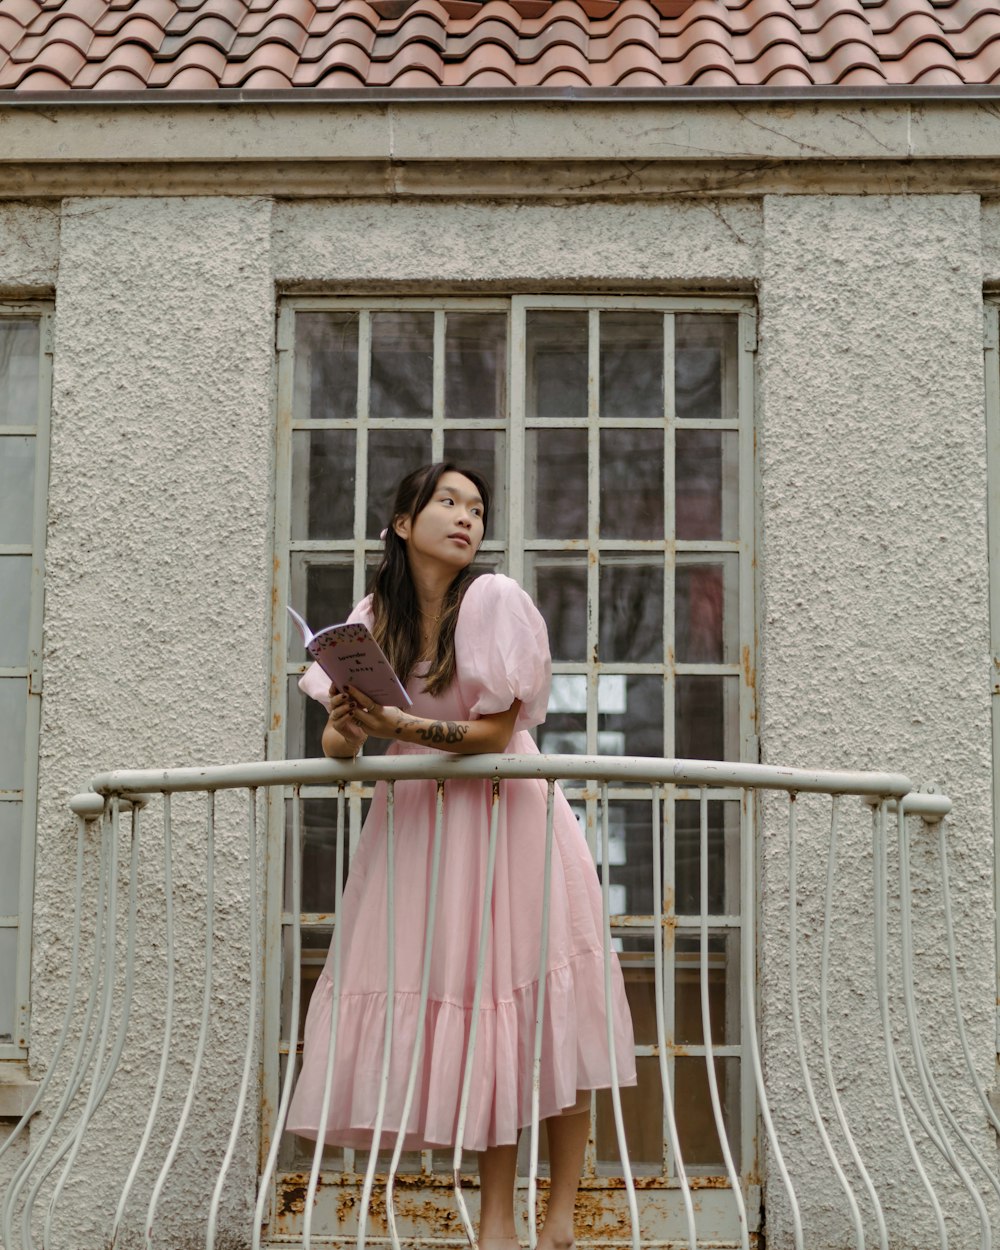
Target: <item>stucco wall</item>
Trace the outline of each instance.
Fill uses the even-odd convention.
[[[268,669],[272,424],[273,298],[269,264],[270,202],[205,200],[68,200],[63,207],[56,324],[45,628],[44,683],[35,928],[33,1063],[43,1071],[61,1015],[72,888],[72,831],[65,800],[96,771],[124,763],[187,763],[262,758]],[[142,936],[162,929],[162,872],[156,823],[143,840],[135,1005],[121,1076],[112,1086],[59,1209],[57,1245],[98,1245],[92,1216],[113,1213],[123,1173],[141,1133],[159,1058],[164,988],[164,952]],[[227,1121],[212,1112],[233,1091],[248,980],[244,939],[247,894],[244,828],[222,805],[218,835],[217,1027],[210,1039],[192,1136],[207,1158],[221,1158]],[[204,814],[182,801],[175,806],[178,957],[199,968],[204,929]],[[212,1173],[189,1162],[165,1194],[165,1215],[180,1247],[188,1224],[200,1231]],[[193,1050],[203,987],[189,974],[178,986],[175,1042],[181,1054]],[[161,1160],[184,1093],[187,1060],[174,1069],[154,1142],[154,1156]],[[252,1189],[253,1151],[241,1151],[228,1202],[239,1207]],[[151,1177],[145,1174],[129,1224],[141,1229]]]
[[[337,290],[348,284],[478,284],[497,290],[543,285],[759,286],[759,676],[762,752],[767,763],[896,768],[949,789],[957,804],[950,826],[962,980],[975,1054],[985,1079],[992,1079],[988,654],[981,314],[984,255],[1000,258],[1000,212],[979,213],[975,196],[870,198],[848,196],[577,204],[211,199],[66,200],[61,227],[48,209],[0,209],[0,238],[28,236],[0,262],[3,283],[58,283],[35,960],[34,1065],[43,1070],[62,1014],[73,840],[64,800],[94,772],[110,766],[260,759],[263,752],[268,668],[275,288]],[[860,806],[847,805],[833,946],[840,985],[833,1007],[836,1068],[849,1116],[863,1146],[902,1248],[928,1245],[928,1212],[888,1105],[871,972],[870,838]],[[852,1244],[839,1189],[804,1118],[804,1104],[789,1022],[783,809],[769,804],[763,841],[760,993],[766,1065],[779,1131],[801,1199],[809,1250]],[[238,813],[222,804],[219,829],[218,1010],[191,1131],[207,1167],[182,1165],[164,1198],[178,1248],[199,1232],[239,1073],[247,982],[243,952],[247,868]],[[122,1068],[61,1207],[57,1245],[99,1245],[96,1220],[81,1228],[80,1213],[93,1209],[105,1225],[139,1134],[157,1063],[164,980],[162,952],[139,944],[138,996]],[[918,829],[914,865],[923,924],[918,964],[932,1062],[987,1153],[995,1148],[955,1072],[930,842]],[[176,864],[180,953],[197,967],[204,928],[204,812],[178,802]],[[801,801],[803,981],[816,982],[825,810]],[[139,929],[158,925],[162,898],[157,826],[145,830]],[[246,1229],[255,1153],[249,1131],[241,1141],[225,1227]],[[790,1245],[787,1205],[772,1167],[767,1186],[768,1248]],[[198,979],[181,985],[175,1040],[192,1049],[202,989]],[[186,1069],[173,1072],[151,1155],[161,1158],[185,1091]],[[953,1246],[978,1244],[968,1205],[924,1148],[950,1206],[964,1217]],[[152,1175],[144,1174],[128,1225],[139,1228]],[[815,1058],[816,997],[806,994],[805,1024]]]
[[[48,292],[55,284],[59,255],[59,237],[60,211],[58,205],[11,201],[0,201],[0,291],[5,299],[26,293]]]
[[[991,822],[985,447],[982,370],[982,264],[975,196],[767,199],[760,303],[761,739],[764,762],[895,769],[944,786],[956,801],[949,831],[962,982],[974,1050],[984,1081],[992,1077],[992,934],[989,922]],[[832,955],[838,990],[831,1012],[835,1066],[849,1116],[880,1192],[901,1247],[937,1244],[929,1206],[893,1119],[873,993],[870,823],[855,805],[845,810]],[[788,1011],[786,899],[782,887],[787,862],[783,804],[769,804],[763,843],[761,986],[766,1067],[793,1178],[805,1180],[807,1245],[818,1250],[851,1243],[844,1205],[815,1135],[798,1129],[792,1112],[804,1102]],[[996,1145],[956,1074],[954,1028],[948,1026],[947,966],[938,919],[934,836],[915,824],[913,862],[919,940],[916,959],[919,984],[941,988],[920,998],[930,1060],[991,1161]],[[826,813],[803,801],[800,815],[803,975],[811,982],[818,976]],[[928,1170],[964,1223],[952,1228],[956,1245],[974,1245],[977,1224],[918,1130]],[[773,1166],[767,1186],[768,1247],[791,1245],[786,1207]],[[811,1058],[818,1060],[815,1002],[805,1011]]]
[[[276,202],[274,218],[274,272],[276,281],[285,285],[345,282],[490,282],[622,281],[630,285],[647,279],[675,281],[751,282],[758,270],[761,217],[759,201],[727,201],[546,205],[542,204],[414,202],[385,200],[356,202]]]

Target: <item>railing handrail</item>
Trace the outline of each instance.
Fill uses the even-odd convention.
[[[298,786],[393,780],[457,778],[476,779],[604,780],[634,783],[743,788],[895,798],[907,796],[906,809],[918,815],[920,800],[909,777],[896,772],[804,769],[762,764],[689,759],[606,755],[592,756],[549,754],[495,754],[459,755],[444,752],[363,757],[340,760],[322,758],[159,769],[121,769],[96,774],[91,781],[91,793],[78,794],[69,802],[74,812],[92,814],[95,797],[121,796],[288,785]],[[934,795],[936,812],[943,796]]]

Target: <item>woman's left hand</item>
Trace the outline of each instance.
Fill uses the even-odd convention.
[[[394,738],[403,713],[399,708],[391,706],[387,707],[376,703],[353,686],[348,685],[344,688],[352,701],[350,716],[371,735],[382,738]]]

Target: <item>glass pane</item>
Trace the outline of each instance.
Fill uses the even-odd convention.
[[[676,659],[682,663],[733,663],[739,661],[739,560],[736,553],[708,558],[680,553],[677,558],[675,585]]]
[[[333,563],[309,553],[293,552],[291,556],[291,604],[307,621],[315,633],[328,626],[346,621],[353,607],[353,566],[342,563]],[[288,635],[288,659],[304,663],[309,659],[297,630],[289,624]]]
[[[602,417],[632,420],[645,419],[664,419],[663,371],[663,350],[664,338],[662,314],[628,311],[600,313],[600,400]]]
[[[0,424],[35,425],[37,420],[40,325],[38,319],[0,319]]]
[[[550,311],[529,311],[526,316],[527,359],[526,396],[526,415],[529,420],[539,418],[586,418],[588,411],[588,316],[586,312],[554,310]]]
[[[630,565],[602,563],[599,580],[599,649],[601,662],[663,662],[663,565],[654,563]]]
[[[529,538],[584,539],[588,532],[587,505],[587,431],[583,429],[528,430],[526,441],[527,462],[526,487],[526,526]]]
[[[726,930],[710,930],[708,944],[708,971],[709,1007],[712,1043],[716,1045],[739,1044],[741,1027],[740,988],[740,935],[737,929]],[[675,951],[675,1043],[682,1045],[701,1045],[704,1041],[700,979],[701,972],[700,939],[697,933],[680,931],[676,934]]]
[[[25,678],[0,678],[0,789],[20,790],[23,784],[27,697],[27,683]]]
[[[539,748],[543,753],[562,754],[585,754],[587,750],[586,717],[587,697],[587,679],[585,674],[555,674],[552,679],[548,711],[545,721],[539,732]]]
[[[356,415],[358,372],[358,334],[359,314],[355,312],[296,313],[295,333],[294,419],[335,420],[354,419]]]
[[[506,535],[507,496],[506,491],[506,458],[507,436],[505,430],[469,430],[446,428],[444,440],[444,459],[467,469],[478,471],[487,478],[492,490],[492,500],[486,534],[488,540],[503,540]]]
[[[16,971],[18,930],[14,928],[1,928],[0,933],[0,1042],[11,1042],[13,1037],[16,1003]]]
[[[23,805],[18,802],[0,802],[0,915],[13,915],[19,912],[19,883]]]
[[[584,562],[561,561],[543,563],[531,562],[529,566],[529,584],[535,601],[547,624],[552,658],[556,661],[582,661],[586,658],[587,614],[587,568]]]
[[[657,1040],[656,1026],[653,939],[652,932],[629,929],[614,931],[618,933],[615,946],[622,970],[632,1019],[635,1042],[639,1045],[655,1044]]]
[[[507,365],[507,317],[503,314],[448,313],[446,319],[445,366],[445,417],[450,420],[489,419],[505,419],[507,414],[506,391]]]
[[[35,485],[35,457],[36,439],[32,437],[0,437],[0,543],[12,543],[31,544],[33,540],[33,509]]]
[[[724,1161],[711,1105],[705,1057],[682,1057],[675,1059],[674,1099],[681,1151],[686,1167],[693,1171],[724,1170]],[[722,1111],[723,1125],[737,1170],[741,1167],[740,1094],[740,1059],[733,1057],[715,1058],[715,1071]]]
[[[293,469],[291,533],[293,539],[346,539],[352,537],[354,526],[355,462],[355,430],[316,430],[293,431]]]
[[[608,806],[610,901],[611,915],[651,915],[653,910],[652,858],[651,835],[651,801],[611,801]],[[598,824],[597,858],[599,875],[603,874],[601,828]]]
[[[333,930],[326,929],[322,948],[311,947],[307,950],[305,941],[307,930],[302,928],[303,946],[301,967],[301,991],[298,1027],[298,1053],[301,1054],[303,1042],[303,1028],[310,999],[323,966]],[[281,1038],[287,1042],[290,1036],[291,1007],[292,995],[293,941],[291,925],[286,925],[282,931],[281,1031]],[[308,932],[315,939],[321,930],[315,929]]]
[[[431,436],[429,430],[370,430],[368,441],[368,500],[366,526],[367,537],[375,539],[390,522],[390,513],[398,484],[405,474],[431,461]]]
[[[28,664],[28,637],[32,560],[31,556],[0,556],[0,666],[20,666]]]
[[[302,799],[301,814],[302,868],[302,911],[309,913],[333,913],[335,909],[336,869],[336,837],[338,800],[334,798]],[[286,800],[286,812],[285,909],[291,908],[291,862],[290,855],[292,824],[292,800]],[[344,816],[344,853],[345,875],[349,866],[349,801],[345,799]],[[322,944],[324,954],[329,944],[328,931]]]
[[[656,1057],[645,1056],[636,1058],[638,1085],[621,1088],[621,1098],[627,1150],[635,1170],[641,1174],[659,1173],[662,1169],[664,1132],[662,1088],[660,1078],[659,1061]],[[611,1091],[605,1088],[596,1093],[596,1141],[598,1162],[609,1166],[612,1173],[621,1174]]]
[[[680,314],[675,319],[675,361],[676,415],[682,419],[737,419],[737,317],[690,314]]]
[[[739,760],[738,678],[694,675],[677,676],[675,711],[676,755],[681,758],[713,760]]]
[[[371,313],[371,368],[369,412],[372,418],[428,418],[432,415],[433,397],[433,330],[434,314],[430,312],[394,311]]]
[[[600,434],[600,525],[602,538],[662,539],[664,535],[664,438],[662,429],[624,429],[603,429]]]
[[[298,676],[289,676],[287,684],[288,694],[286,732],[286,756],[291,759],[319,757],[323,755],[321,741],[327,717],[324,707],[316,700],[304,694],[298,689]]]
[[[676,434],[676,537],[680,539],[731,540],[738,538],[738,442],[736,432],[695,429],[677,429]]]
[[[708,802],[708,912],[713,915],[736,915],[740,909],[740,804],[735,800]],[[678,800],[674,807],[675,833],[675,907],[678,915],[700,915],[700,804],[694,800]]]
[[[598,679],[599,727],[601,731],[619,734],[621,745],[614,753],[642,757],[662,757],[664,753],[663,722],[663,679],[658,675],[645,676],[601,674]]]

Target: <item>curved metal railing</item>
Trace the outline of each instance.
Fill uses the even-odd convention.
[[[939,875],[953,1009],[962,1056],[982,1113],[996,1130],[1000,1125],[976,1067],[960,1000],[944,818],[952,806],[944,795],[916,793],[908,777],[888,773],[820,771],[707,761],[563,756],[450,756],[425,754],[340,761],[310,760],[214,767],[116,771],[100,774],[70,805],[77,816],[77,862],[72,957],[63,1023],[47,1070],[27,1114],[0,1146],[0,1168],[8,1167],[0,1208],[0,1231],[6,1250],[54,1250],[66,1189],[113,1080],[122,1078],[135,983],[137,880],[144,823],[158,808],[162,830],[164,997],[162,1036],[151,1099],[135,1116],[143,1128],[111,1209],[102,1216],[108,1246],[172,1244],[159,1219],[163,1190],[190,1138],[213,1009],[213,920],[216,910],[216,798],[220,791],[239,791],[245,807],[249,905],[246,934],[251,986],[243,1038],[233,1039],[233,1062],[240,1070],[226,1145],[203,1217],[206,1250],[222,1244],[340,1244],[388,1241],[397,1250],[405,1240],[396,1217],[396,1185],[421,1059],[419,1041],[411,1058],[403,1110],[381,1186],[386,1234],[371,1229],[394,1033],[390,1011],[381,1037],[380,1086],[373,1144],[364,1170],[355,1228],[316,1227],[316,1198],[323,1181],[323,1141],[315,1144],[296,1229],[276,1224],[271,1200],[294,1077],[301,998],[302,789],[319,786],[336,797],[336,908],[340,905],[345,863],[345,804],[354,783],[387,782],[387,985],[394,985],[394,787],[411,779],[437,781],[430,886],[416,1037],[421,1039],[428,998],[442,829],[449,779],[492,780],[492,801],[473,1006],[482,996],[502,786],[525,777],[546,783],[547,809],[543,898],[549,899],[555,783],[585,783],[599,808],[600,864],[610,863],[609,809],[613,794],[632,786],[650,806],[655,1047],[664,1103],[665,1149],[681,1231],[668,1243],[696,1248],[721,1244],[703,1217],[699,1179],[686,1166],[668,1059],[675,1042],[667,1019],[666,948],[677,916],[663,898],[663,802],[671,793],[697,799],[699,816],[697,961],[705,1078],[733,1213],[733,1244],[751,1250],[758,1233],[746,1196],[756,1160],[740,1155],[720,1096],[710,980],[709,799],[739,797],[748,811],[742,860],[740,988],[744,1077],[752,1082],[775,1195],[782,1195],[791,1244],[804,1250],[810,1230],[803,1216],[809,1180],[792,1177],[779,1127],[790,1119],[764,1072],[756,993],[757,880],[754,801],[763,791],[787,806],[787,980],[794,1052],[805,1100],[793,1110],[803,1130],[813,1132],[834,1173],[855,1247],[885,1250],[908,1231],[890,1228],[871,1157],[866,1160],[842,1093],[831,1021],[831,944],[847,796],[859,797],[871,806],[872,848],[870,892],[877,1006],[893,1134],[900,1134],[933,1216],[934,1234],[943,1250],[956,1217],[945,1208],[955,1187],[969,1197],[980,1250],[990,1250],[992,1231],[986,1196],[1000,1197],[997,1172],[942,1091],[928,1057],[914,980],[910,816],[938,827]],[[250,1227],[235,1228],[220,1211],[239,1143],[255,1139],[250,1103],[261,1031],[258,799],[267,793],[289,802],[287,906],[290,916],[288,1060],[276,1104],[261,1122],[262,1162]],[[185,1056],[186,1087],[179,1112],[168,1114],[167,1091],[178,1068],[173,1020],[182,957],[175,934],[172,797],[189,791],[204,794],[205,904],[204,983],[194,1057]],[[818,1001],[819,1036],[810,1037],[803,1017],[798,822],[803,796],[826,796],[829,806],[820,976],[808,990]],[[660,1228],[644,1226],[640,1187],[630,1165],[611,1020],[613,929],[609,872],[602,874],[605,992],[612,1104],[631,1248],[668,1244]],[[538,1235],[540,1086],[548,932],[548,904],[543,911],[535,1025],[526,1226],[532,1248]],[[461,1229],[471,1245],[476,1235],[462,1163],[479,1011],[474,1009],[464,1068],[455,1078],[461,1092],[451,1180]],[[330,1107],[337,1041],[342,931],[333,924],[334,1003],[320,1123]],[[81,935],[94,920],[94,959],[87,990],[80,987]],[[87,821],[100,822],[100,854],[88,864]],[[898,890],[890,884],[889,829],[896,822]],[[126,841],[130,853],[127,897],[120,898],[119,861]],[[84,879],[96,881],[97,918],[86,915]],[[153,1158],[155,1136],[176,1115],[163,1157]],[[942,1187],[928,1161],[932,1150],[955,1182]],[[898,906],[898,948],[888,916]]]

